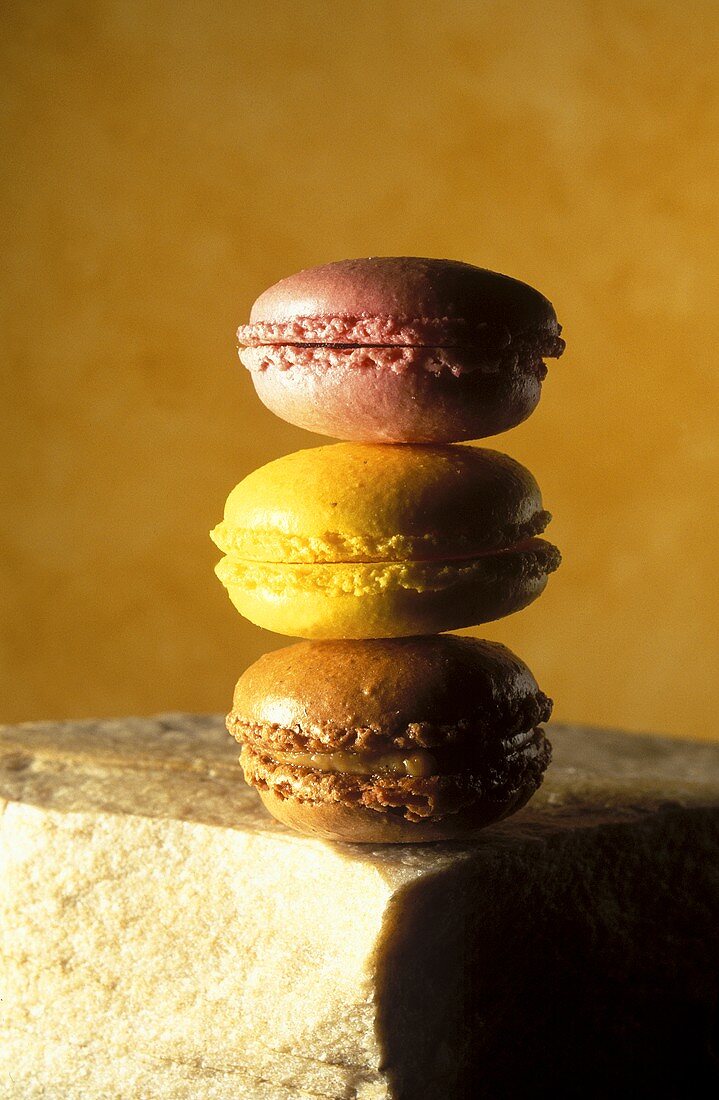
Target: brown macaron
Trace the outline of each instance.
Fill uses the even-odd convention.
[[[459,261],[416,257],[372,257],[339,261],[298,272],[269,287],[253,304],[249,324],[239,327],[240,359],[250,371],[259,397],[275,414],[300,427],[342,439],[373,442],[452,442],[483,438],[506,430],[523,421],[537,405],[546,371],[544,358],[560,356],[565,346],[553,306],[541,293],[519,280]]]
[[[552,753],[540,725],[550,717],[551,705],[525,664],[501,644],[450,635],[377,640],[303,642],[264,655],[240,676],[227,722],[230,733],[243,744],[240,760],[247,782],[257,788],[266,807],[279,820],[304,833],[332,840],[367,843],[408,843],[465,838],[521,808],[539,786]]]

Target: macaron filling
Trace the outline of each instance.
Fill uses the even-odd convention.
[[[481,551],[469,557],[427,558],[402,561],[292,563],[288,562],[263,562],[226,556],[216,566],[216,574],[225,587],[235,586],[248,590],[261,589],[278,597],[314,589],[328,596],[367,595],[402,590],[411,590],[417,592],[441,591],[471,579],[474,573],[481,577],[494,561],[500,562],[512,557],[522,560],[525,575],[551,573],[557,569],[561,560],[559,552],[551,543],[539,538],[532,538],[509,546],[490,551]]]
[[[272,757],[276,762],[296,767],[302,767],[325,772],[334,772],[357,775],[369,775],[381,773],[419,777],[425,777],[439,772],[439,766],[436,756],[425,749],[412,752],[392,752],[365,754],[342,751],[324,753],[310,752],[279,752],[272,750]]]
[[[262,792],[269,791],[279,798],[315,805],[344,805],[352,808],[362,806],[380,813],[398,814],[408,821],[425,821],[454,815],[469,806],[506,802],[508,809],[523,804],[540,783],[551,756],[551,747],[540,727],[519,734],[520,745],[513,750],[501,739],[487,753],[485,744],[476,748],[466,745],[462,754],[450,755],[447,770],[412,775],[401,763],[398,772],[389,769],[369,771],[327,770],[305,764],[298,765],[281,760],[276,752],[267,753],[258,745],[243,744],[240,760],[246,780]],[[430,762],[422,755],[419,768]],[[442,750],[434,751],[430,755],[436,758]]]
[[[491,372],[519,367],[536,372],[543,378],[546,373],[544,357],[559,357],[565,347],[557,326],[536,328],[512,334],[506,328],[484,325],[471,326],[455,319],[397,319],[371,318],[298,319],[294,322],[278,323],[257,322],[239,328],[240,359],[251,372],[259,372],[272,368],[284,371],[297,367],[303,370],[336,368],[385,369],[401,374],[411,369],[422,369],[432,373],[448,371],[457,376],[478,371]]]
[[[225,520],[216,525],[210,535],[217,548],[235,561],[292,565],[345,564],[387,564],[391,563],[468,561],[491,554],[522,549],[531,545],[551,521],[550,512],[539,509],[522,521],[504,525],[504,529],[487,535],[487,544],[479,545],[477,535],[453,531],[450,538],[442,532],[428,532],[424,534],[395,534],[384,537],[356,532],[345,534],[338,531],[326,531],[320,536],[307,536],[267,527],[241,527]]]
[[[344,750],[319,752],[315,751],[278,751],[274,746],[267,750],[260,743],[254,742],[250,749],[262,756],[267,754],[274,763],[317,771],[361,776],[386,775],[425,778],[434,775],[449,775],[472,769],[473,757],[475,766],[480,771],[486,768],[489,761],[496,757],[506,763],[519,753],[525,752],[536,739],[538,731],[533,728],[501,739],[489,747],[481,736],[478,744],[467,743],[439,746],[430,750],[419,748],[373,752],[355,752]]]

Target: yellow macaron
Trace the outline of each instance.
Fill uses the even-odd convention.
[[[225,555],[215,570],[237,609],[253,623],[279,633],[308,638],[372,638],[434,633],[490,621],[521,609],[538,596],[561,558],[555,547],[538,537],[549,521],[536,481],[523,466],[500,452],[463,445],[403,445],[342,443],[289,454],[253,472],[230,492],[223,520],[210,535]]]

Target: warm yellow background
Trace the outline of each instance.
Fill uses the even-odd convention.
[[[514,645],[556,700],[556,717],[714,737],[719,696],[717,349],[719,288],[719,3],[561,1],[211,2],[172,0],[5,4],[1,67],[9,84],[2,172],[8,203],[4,260],[3,477],[7,479],[2,719],[226,708],[234,679],[262,650],[284,642],[240,620],[211,571],[217,556],[207,537],[234,482],[271,457],[324,441],[284,425],[261,407],[235,357],[234,330],[264,286],[299,268],[347,256],[399,253],[454,257],[511,273],[541,288],[555,302],[570,347],[550,370],[542,402],[530,422],[497,442],[535,471],[566,563],[537,605],[484,633]]]

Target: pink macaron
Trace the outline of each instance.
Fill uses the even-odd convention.
[[[539,401],[547,357],[559,357],[565,346],[552,304],[541,293],[515,279],[461,262],[410,257],[379,257],[341,261],[305,270],[280,281],[261,294],[252,307],[249,323],[238,330],[241,362],[250,370],[259,398],[277,415],[301,428],[347,440],[390,442],[452,442],[482,438],[507,430],[527,418]]]

